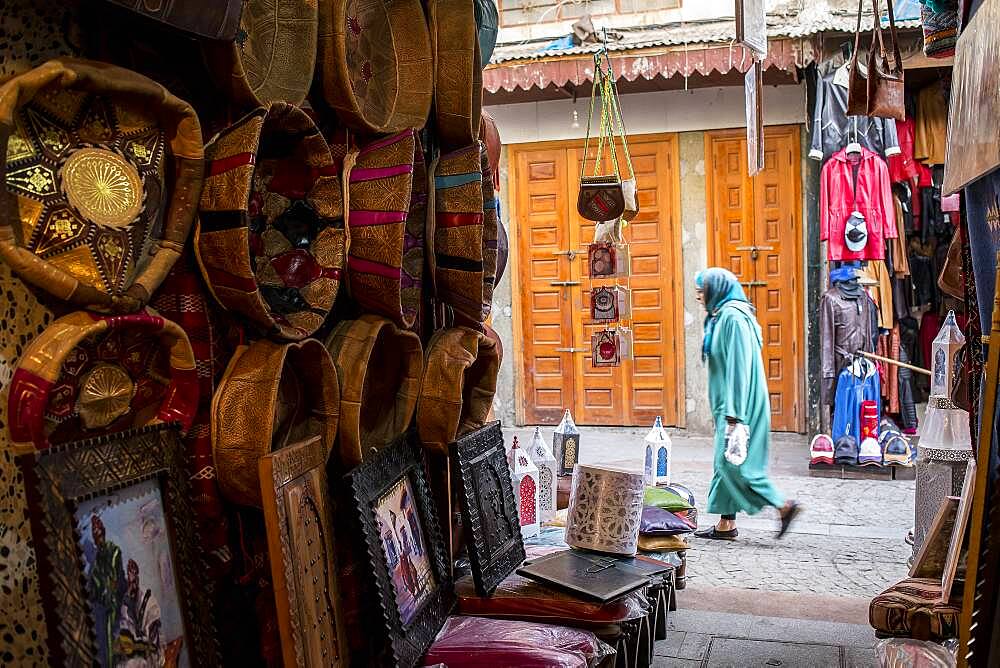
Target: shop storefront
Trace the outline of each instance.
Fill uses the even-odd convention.
[[[670,426],[705,428],[703,342],[693,277],[707,262],[731,268],[756,307],[767,383],[757,405],[778,431],[811,432],[820,415],[830,450],[813,448],[814,465],[920,466],[937,484],[919,485],[913,576],[874,600],[871,621],[880,634],[940,643],[959,638],[959,665],[996,666],[997,553],[996,404],[1000,302],[993,306],[998,199],[995,113],[977,113],[977,81],[997,78],[973,53],[994,53],[998,0],[966,13],[954,68],[914,67],[894,108],[846,114],[855,71],[824,52],[820,32],[842,32],[855,15],[793,35],[794,20],[782,16],[764,79],[773,100],[759,113],[761,156],[748,155],[742,82],[755,56],[706,32],[700,48],[615,57],[606,40],[582,60],[572,53],[552,67],[489,68],[500,18],[493,1],[220,0],[212,3],[105,0],[53,3],[8,0],[0,17],[0,313],[0,666],[550,666],[648,668],[684,596],[698,499],[674,474]],[[581,424],[654,426],[630,447],[642,470],[583,462]],[[919,460],[912,437],[957,415],[965,422],[936,432],[936,456]],[[500,425],[515,421],[559,425],[521,443]],[[558,132],[521,122],[551,102],[561,109]],[[659,87],[695,74],[707,78],[696,93]],[[732,426],[745,438],[732,466],[768,434]],[[631,63],[630,94],[619,94],[616,69]],[[547,99],[572,82],[582,104]],[[510,97],[543,81],[529,109]],[[956,132],[967,138],[973,167],[956,155]],[[915,407],[926,399],[939,414],[917,421]],[[668,101],[681,118],[648,117]],[[681,2],[662,0],[654,11],[680,11]]]

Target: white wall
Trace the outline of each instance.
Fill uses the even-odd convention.
[[[719,129],[745,126],[744,88],[739,86],[629,94],[621,97],[622,110],[629,135]],[[487,107],[496,120],[503,144],[513,144],[552,140],[585,138],[590,98],[579,98],[574,106],[572,99],[491,106]],[[806,89],[803,85],[765,86],[763,92],[765,125],[806,123]],[[571,128],[574,108],[578,113],[580,128]]]
[[[735,7],[733,0],[682,0],[681,7],[675,9],[630,13],[598,15],[592,18],[595,28],[599,31],[605,27],[610,29],[627,27],[701,21],[734,17]],[[553,38],[570,34],[572,30],[571,26],[577,19],[558,21],[542,21],[534,24],[504,27],[500,28],[498,42],[505,43],[546,38]],[[780,0],[765,0],[765,7],[770,9]]]

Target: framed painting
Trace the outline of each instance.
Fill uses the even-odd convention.
[[[736,37],[738,41],[752,51],[761,59],[765,58],[768,53],[768,47],[765,4],[764,0],[736,0],[735,6],[736,22]]]
[[[526,557],[500,423],[493,422],[464,436],[451,445],[453,458],[457,465],[456,470],[457,486],[461,498],[460,511],[462,516],[474,584],[478,596],[488,596],[524,561]]]
[[[952,590],[956,579],[960,559],[964,545],[971,512],[976,473],[976,460],[970,459],[968,463],[956,517],[952,531],[947,554],[941,578],[942,588],[941,603],[950,602]]]
[[[334,668],[347,664],[343,622],[339,609],[340,596],[326,471],[327,449],[320,436],[284,447],[260,458],[258,465],[273,584],[284,666],[310,668]]]
[[[219,659],[200,558],[181,441],[174,425],[157,425],[63,445],[16,458],[27,489],[32,534],[38,556],[43,606],[49,633],[50,660],[53,665],[117,667],[173,666],[186,667],[217,664]]]
[[[376,586],[386,638],[384,655],[375,659],[380,664],[409,668],[416,665],[443,625],[455,602],[454,592],[437,514],[425,475],[422,454],[414,432],[408,432],[377,452],[347,475]]]

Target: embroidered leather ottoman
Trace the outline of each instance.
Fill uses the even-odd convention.
[[[905,637],[936,642],[958,637],[961,604],[941,602],[941,579],[907,578],[892,586],[871,600],[869,611],[869,621],[879,637]]]
[[[6,156],[0,167],[0,255],[22,279],[57,298],[87,309],[121,313],[134,312],[144,305],[178,258],[189,233],[203,183],[203,148],[199,120],[192,107],[152,80],[134,72],[104,63],[67,58],[52,60],[0,85],[0,155]]]

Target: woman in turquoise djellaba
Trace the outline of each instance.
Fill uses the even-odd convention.
[[[786,501],[770,480],[767,473],[771,422],[769,398],[762,356],[762,334],[754,312],[735,274],[721,268],[709,268],[695,276],[696,291],[707,313],[704,325],[702,356],[708,367],[709,397],[715,428],[714,471],[708,494],[708,511],[723,516],[718,524],[695,532],[696,536],[710,539],[733,540],[738,536],[735,520],[737,512],[756,514],[767,505],[777,508],[780,514],[779,538],[785,534],[801,507],[794,501]]]

